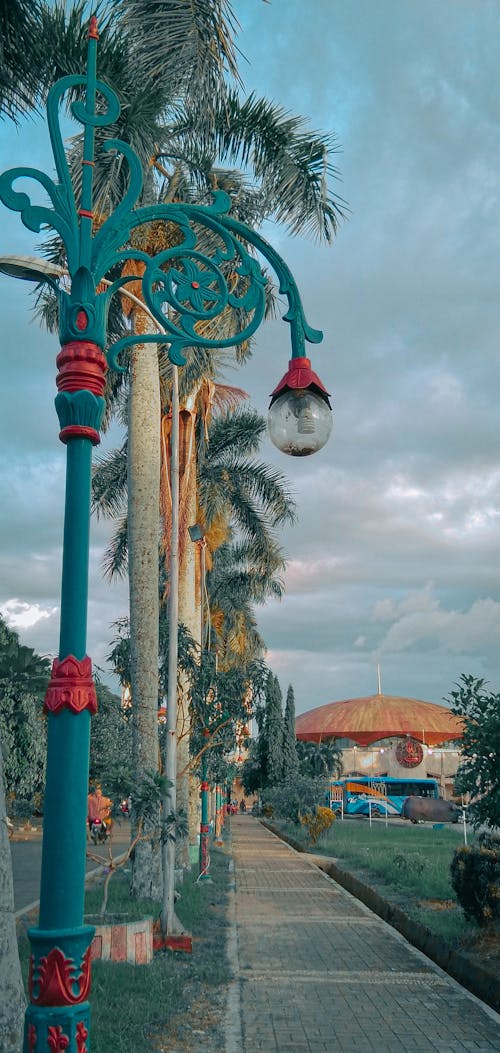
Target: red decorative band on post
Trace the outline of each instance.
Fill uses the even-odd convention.
[[[76,965],[72,958],[67,958],[60,948],[54,947],[47,955],[40,958],[36,965],[34,955],[31,956],[28,983],[31,1003],[35,1005],[51,1006],[70,1005],[75,1005],[86,1000],[89,993],[91,981],[91,948],[88,947],[81,961],[80,965]]]
[[[56,714],[62,709],[68,709],[75,713],[80,713],[88,708],[92,714],[97,713],[97,699],[95,687],[92,675],[92,665],[91,660],[87,655],[80,661],[70,654],[62,660],[54,659],[51,677],[46,693],[44,703],[44,711]]]
[[[61,430],[59,434],[59,438],[62,443],[66,443],[73,438],[89,438],[93,445],[98,445],[100,442],[100,436],[98,430],[82,425],[69,425]]]
[[[107,364],[105,356],[97,344],[83,340],[64,344],[56,360],[59,372],[56,378],[57,389],[61,392],[73,392],[85,389],[100,397],[104,394]]]
[[[88,38],[93,39],[99,40],[98,25],[97,18],[94,14],[90,18]]]
[[[210,825],[208,824],[201,824],[200,826],[200,830],[201,834],[206,834],[208,835],[210,831]]]
[[[209,790],[209,784],[207,781],[203,781],[200,787],[202,792],[208,792]]]

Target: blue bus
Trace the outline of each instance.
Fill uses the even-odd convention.
[[[433,778],[403,778],[384,776],[349,776],[330,782],[328,804],[335,813],[342,812],[347,815],[369,815],[371,810],[371,816],[400,816],[405,797],[411,796],[428,797],[436,799],[439,797],[438,782]]]

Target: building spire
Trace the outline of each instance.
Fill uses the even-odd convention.
[[[380,665],[381,664],[377,663],[377,694],[380,695],[382,694],[381,685],[381,674]]]

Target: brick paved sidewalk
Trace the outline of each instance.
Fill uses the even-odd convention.
[[[250,816],[237,816],[231,822],[235,872],[236,939],[234,961],[236,976],[232,988],[233,1028],[228,1031],[226,1053],[436,1053],[489,1053],[500,1050],[500,1016],[475,998],[404,940],[399,934],[318,869]],[[241,1035],[234,1026],[234,1017],[241,1018]]]

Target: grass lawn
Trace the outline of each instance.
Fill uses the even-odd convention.
[[[366,819],[336,819],[326,836],[322,837],[314,849],[309,847],[304,829],[291,823],[279,824],[284,831],[310,851],[333,857],[341,867],[362,872],[366,877],[368,883],[385,890],[402,905],[407,913],[436,932],[453,940],[478,932],[476,925],[466,921],[456,899],[450,880],[450,865],[454,852],[463,842],[463,827],[451,825],[435,828],[430,824],[386,824],[381,820],[374,821],[371,826]],[[468,828],[468,842],[472,841],[472,833]]]
[[[218,992],[222,993],[228,979],[228,968],[226,960],[226,905],[229,857],[224,851],[211,847],[211,882],[196,883],[196,869],[187,875],[181,888],[181,897],[176,906],[176,913],[193,938],[193,953],[155,952],[154,961],[148,966],[135,966],[125,963],[94,962],[92,967],[91,1020],[92,1053],[108,1053],[112,1050],[129,1053],[164,1049],[163,1036],[175,1029],[182,1043],[182,1027],[189,1038],[189,1024],[195,1028],[198,1018],[204,1027],[210,1028],[210,1021],[196,1004],[199,998],[206,1001],[206,987],[213,988],[214,998],[209,1000],[216,1003]],[[129,874],[118,871],[110,881],[107,912],[128,913],[132,916],[159,915],[161,906],[147,901],[143,903],[130,900],[128,889]],[[99,911],[102,896],[99,886],[88,889],[85,909],[90,915]],[[28,939],[24,931],[20,937],[20,951],[26,984],[29,953]],[[174,1020],[179,1013],[180,1024]]]

